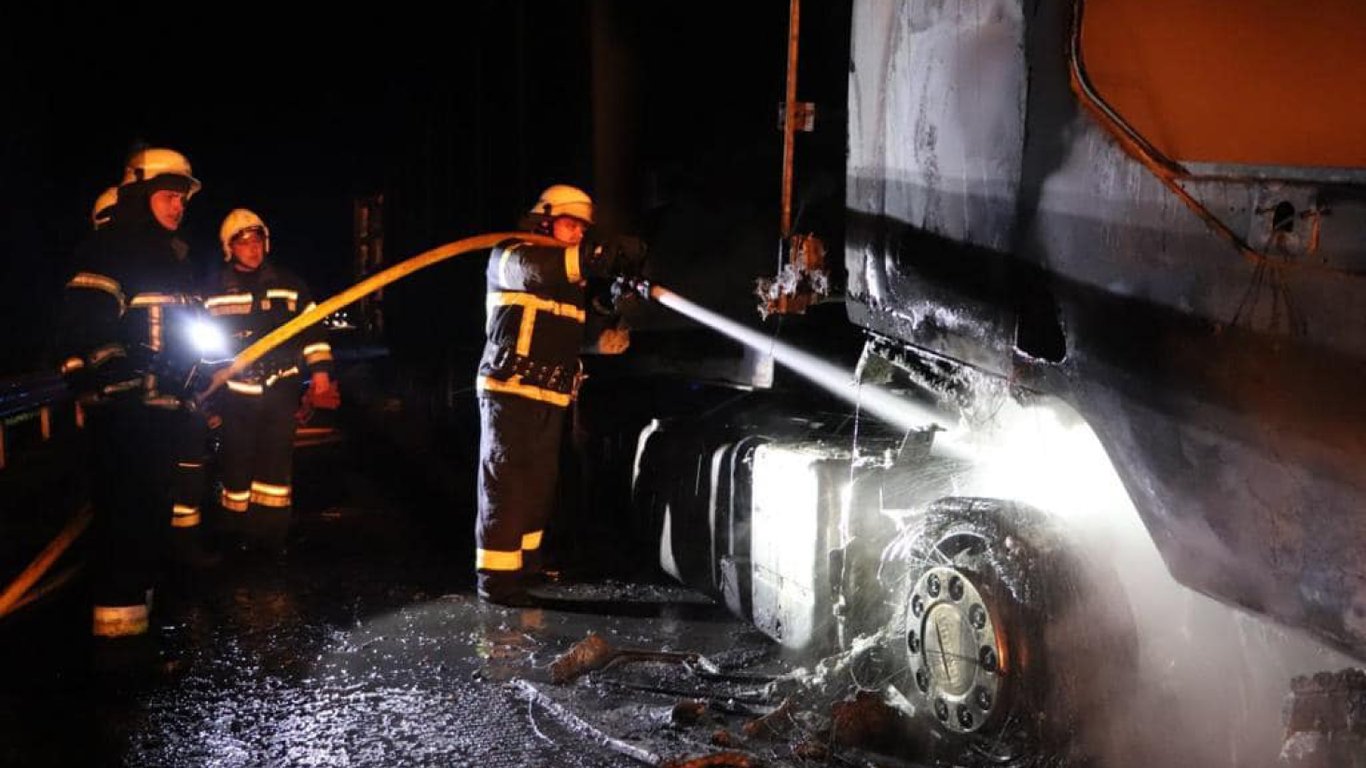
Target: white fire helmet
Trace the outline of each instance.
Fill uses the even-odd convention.
[[[569,216],[581,220],[587,224],[593,224],[593,202],[589,195],[580,189],[569,185],[558,184],[548,187],[543,192],[529,213],[551,219],[561,216]]]
[[[128,159],[120,186],[124,186],[165,176],[183,177],[187,181],[186,198],[190,198],[202,188],[201,183],[192,174],[192,168],[186,157],[177,151],[164,148],[149,148],[138,152]]]
[[[262,219],[253,211],[243,208],[237,208],[229,212],[220,226],[220,239],[225,255],[225,261],[231,260],[232,256],[230,244],[232,239],[244,231],[254,229],[260,230],[265,242],[265,253],[269,253],[270,243],[269,239],[270,235],[268,228]]]

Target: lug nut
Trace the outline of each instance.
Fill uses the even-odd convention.
[[[978,604],[973,604],[969,611],[969,619],[971,624],[975,629],[980,630],[985,627],[987,619],[987,614],[985,608]]]
[[[949,584],[949,594],[952,600],[956,601],[961,600],[964,594],[964,586],[962,580],[956,576],[950,579]]]
[[[918,637],[914,630],[913,630],[908,633],[907,642],[909,652],[913,654],[918,654],[920,651],[921,645]]]
[[[937,698],[934,705],[935,713],[939,720],[947,722],[949,717],[949,710],[945,701],[941,698]]]
[[[997,656],[995,650],[989,646],[983,646],[980,651],[979,658],[982,667],[989,672],[995,672],[997,667]]]
[[[924,602],[920,595],[913,596],[911,603],[912,612],[914,617],[918,618],[922,616],[924,609]]]
[[[980,710],[986,711],[990,710],[994,703],[992,693],[984,687],[979,686],[974,693],[974,700]]]
[[[927,581],[927,588],[928,594],[932,597],[938,597],[941,591],[942,587],[940,577],[936,574],[932,574]]]
[[[928,675],[924,669],[917,669],[915,673],[915,679],[918,689],[923,693],[927,693],[929,686],[929,680]]]
[[[973,715],[969,708],[965,705],[959,704],[956,711],[958,722],[964,729],[972,728],[974,721]]]

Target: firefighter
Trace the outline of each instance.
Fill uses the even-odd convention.
[[[608,278],[639,273],[644,251],[584,239],[593,220],[593,202],[584,191],[564,184],[546,188],[523,223],[525,229],[563,241],[563,246],[536,245],[524,240],[508,240],[493,248],[487,267],[486,340],[476,379],[481,421],[476,558],[477,591],[481,599],[508,605],[530,605],[526,589],[540,570],[541,539],[555,500],[561,440],[566,411],[574,400],[581,380],[579,354],[587,339],[601,353],[618,354],[629,345],[629,333],[613,315],[590,314],[585,296],[586,277]]]
[[[195,514],[203,502],[205,454],[208,431],[203,412],[187,411],[180,429],[175,430],[174,454],[176,462],[173,486],[172,511],[169,521],[171,528],[171,560],[173,564],[195,568],[209,568],[216,565],[220,558],[205,547],[206,541],[197,522],[200,518]],[[107,187],[96,199],[91,210],[92,229],[101,230],[112,223],[118,200],[118,186]]]
[[[174,492],[177,456],[194,416],[185,384],[197,358],[188,333],[198,314],[187,244],[177,236],[187,203],[201,187],[184,155],[166,148],[151,148],[135,153],[127,162],[110,223],[95,230],[76,251],[76,270],[64,287],[59,343],[63,352],[62,374],[83,407],[90,436],[93,516],[91,558],[94,637],[108,639],[146,635],[154,576],[166,552],[168,531],[197,535],[200,515],[193,492],[181,504]]]
[[[316,325],[280,347],[228,381],[221,403],[220,504],[226,529],[237,537],[242,548],[271,554],[283,552],[292,508],[292,460],[295,414],[300,402],[302,371],[309,373],[312,401],[335,403],[338,393],[332,378],[332,352],[322,328]],[[270,231],[255,212],[241,208],[229,211],[219,230],[226,263],[205,292],[204,307],[219,323],[238,352],[312,305],[307,285],[295,275],[266,258],[270,251]]]

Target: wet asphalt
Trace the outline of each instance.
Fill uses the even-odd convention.
[[[231,554],[215,569],[166,573],[155,594],[152,633],[143,641],[92,649],[79,585],[0,626],[0,764],[31,766],[636,766],[716,753],[717,732],[738,733],[742,723],[777,703],[754,683],[702,681],[681,665],[662,662],[622,665],[559,686],[549,682],[549,665],[592,631],[616,647],[698,652],[729,672],[780,675],[794,666],[773,644],[710,600],[652,573],[568,572],[568,581],[543,588],[540,608],[516,609],[483,604],[472,594],[472,503],[426,492],[367,451],[342,443],[300,450],[296,478],[298,505],[287,551],[277,558]],[[794,759],[787,744],[754,744],[747,750],[758,765],[827,764]],[[683,700],[709,702],[702,717],[680,724],[672,709]]]

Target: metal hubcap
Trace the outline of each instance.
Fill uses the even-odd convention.
[[[942,726],[954,732],[969,733],[979,730],[989,718],[997,702],[1001,678],[995,626],[989,609],[976,588],[966,576],[951,567],[936,567],[922,574],[909,598],[906,649],[912,676],[921,699],[917,704],[931,709]]]

